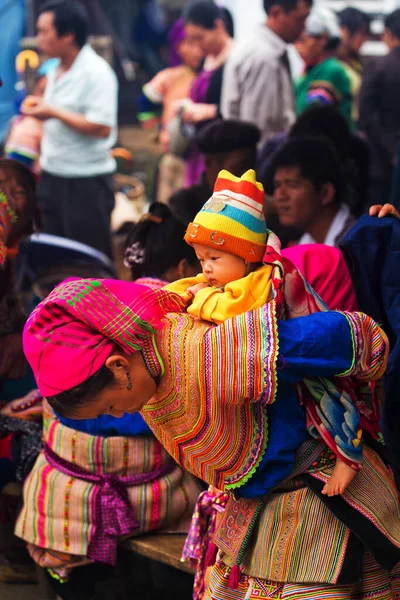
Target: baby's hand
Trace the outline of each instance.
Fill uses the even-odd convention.
[[[203,289],[210,287],[205,283],[199,283],[188,288],[187,290],[187,294],[193,298],[195,297],[197,293]]]

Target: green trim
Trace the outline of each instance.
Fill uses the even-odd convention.
[[[257,506],[250,523],[246,534],[244,538],[241,546],[237,556],[235,564],[240,567],[244,555],[247,549],[250,538],[253,532],[254,527],[256,524],[263,506],[264,502],[263,498],[259,498]]]
[[[348,370],[342,373],[337,375],[337,377],[344,377],[350,375],[354,369],[355,365],[356,355],[356,350],[355,343],[354,332],[351,320],[349,318],[344,312],[338,311],[336,312],[340,312],[347,320],[349,325],[351,336],[352,345],[353,353],[353,357],[351,365]]]

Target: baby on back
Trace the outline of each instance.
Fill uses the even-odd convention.
[[[264,192],[263,185],[257,182],[255,171],[249,170],[239,179],[227,171],[221,171],[216,182],[213,194],[189,225],[185,235],[185,241],[194,248],[203,272],[194,278],[182,279],[171,284],[166,288],[183,296],[188,302],[187,312],[193,316],[219,324],[230,318],[262,306],[272,300],[272,282],[273,266],[262,264],[269,234],[263,214]],[[330,495],[342,494],[354,477],[357,471],[345,462],[337,454],[335,468],[331,478],[324,488],[323,493]],[[360,444],[359,436],[350,442]],[[339,405],[338,409],[343,413],[343,409]]]

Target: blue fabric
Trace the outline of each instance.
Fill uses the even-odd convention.
[[[104,415],[94,419],[82,420],[78,420],[63,418],[57,415],[62,424],[70,428],[87,434],[105,437],[121,436],[130,437],[145,435],[152,435],[150,429],[144,421],[140,414],[126,414],[120,418],[116,418],[108,415]]]
[[[24,0],[4,0],[0,2],[1,16],[1,41],[0,64],[0,76],[3,84],[0,90],[0,143],[4,142],[8,131],[11,118],[16,114],[17,110],[16,103],[17,93],[16,89],[17,77],[15,62],[17,56],[20,51],[20,41],[24,33],[25,17],[25,4]]]
[[[345,237],[341,247],[347,261],[355,290],[359,308],[379,323],[388,336],[390,344],[390,351],[385,379],[385,398],[382,413],[382,431],[391,464],[399,485],[400,483],[400,437],[399,433],[400,411],[400,281],[399,273],[400,257],[400,221],[394,217],[379,218],[363,216]]]
[[[341,374],[350,368],[353,358],[353,350],[350,329],[347,319],[339,313],[331,312],[323,312],[278,323],[278,331],[280,351],[280,363],[278,367],[278,387],[276,400],[274,404],[267,406],[269,437],[266,452],[255,474],[246,484],[237,490],[237,495],[247,498],[263,496],[288,477],[293,469],[296,450],[310,437],[307,430],[304,411],[298,400],[294,384],[307,376],[327,377]]]

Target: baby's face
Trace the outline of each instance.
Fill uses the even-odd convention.
[[[230,282],[243,278],[246,274],[246,263],[244,259],[235,255],[216,249],[209,248],[198,244],[193,244],[194,249],[201,265],[203,273],[209,284],[218,288],[222,288]]]

